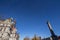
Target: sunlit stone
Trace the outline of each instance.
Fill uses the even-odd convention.
[[[4,26],[7,26],[5,23]]]
[[[7,26],[11,26],[9,23]]]
[[[0,24],[0,26],[3,26],[3,24]]]

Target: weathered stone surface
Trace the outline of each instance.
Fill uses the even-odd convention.
[[[17,32],[15,27],[13,26],[15,26],[15,22],[13,21],[11,20],[13,19],[7,19],[3,21],[1,19],[0,22],[0,40],[18,40],[17,36],[18,37],[20,36],[15,32]]]

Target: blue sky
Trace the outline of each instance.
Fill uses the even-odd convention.
[[[47,37],[49,37],[51,35],[46,23],[47,19],[48,20],[50,21],[54,31],[56,35],[60,35],[60,30],[59,32],[60,28],[60,1],[58,0],[0,0],[0,16],[3,18],[7,18],[14,17],[12,18],[16,19],[16,26],[17,30],[20,35],[20,40],[23,40],[24,37],[27,36],[31,38],[34,36],[35,33],[37,36],[41,36],[42,38]]]

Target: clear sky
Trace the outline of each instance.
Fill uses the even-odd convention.
[[[35,35],[33,34],[35,34],[42,37],[42,38],[47,37],[49,37],[51,35],[46,23],[47,19],[48,20],[50,21],[54,31],[56,35],[60,35],[60,30],[59,32],[60,28],[60,1],[58,0],[0,0],[0,16],[3,18],[7,18],[14,17],[12,18],[16,19],[16,26],[17,30],[20,35],[20,40],[23,40],[24,37],[27,36],[31,38]]]

